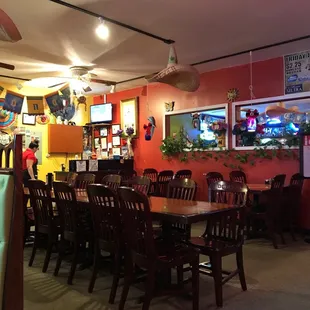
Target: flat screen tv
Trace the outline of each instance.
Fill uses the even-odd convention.
[[[111,122],[113,117],[112,114],[112,103],[106,103],[104,104],[94,105],[90,106],[90,123],[100,123]]]

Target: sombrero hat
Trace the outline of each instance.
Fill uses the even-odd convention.
[[[190,92],[194,92],[199,88],[200,84],[200,77],[199,73],[193,66],[187,65],[182,65],[178,63],[176,52],[173,44],[170,49],[169,58],[167,67],[158,73],[150,75],[145,77],[149,83],[156,82],[164,83],[172,86],[184,91]]]
[[[13,112],[8,111],[4,110],[3,111],[4,99],[2,98],[0,98],[0,128],[7,128],[11,126],[16,121],[17,115]]]
[[[265,111],[266,115],[272,118],[274,117],[278,117],[282,115],[287,113],[304,114],[303,112],[300,112],[297,106],[293,106],[289,108],[286,108],[285,103],[281,102],[280,102],[275,105],[270,105],[266,107]]]

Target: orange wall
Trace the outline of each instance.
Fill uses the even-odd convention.
[[[164,102],[175,101],[175,111],[187,108],[203,107],[210,105],[219,104],[227,102],[226,96],[227,92],[230,88],[238,88],[240,93],[239,101],[250,100],[249,84],[250,86],[250,69],[248,64],[236,67],[230,68],[205,73],[201,75],[201,85],[198,91],[194,93],[186,93],[164,84],[152,84],[146,87],[142,87],[107,95],[107,102],[111,102],[115,104],[115,118],[113,123],[120,123],[120,114],[119,107],[120,100],[131,98],[137,96],[139,97],[139,138],[134,142],[135,164],[135,169],[140,173],[146,168],[154,168],[158,170],[171,169],[175,171],[181,169],[187,168],[193,170],[193,179],[197,182],[199,187],[198,194],[199,199],[206,199],[206,188],[203,173],[211,171],[217,171],[222,173],[227,180],[231,169],[224,167],[221,162],[215,162],[213,159],[199,162],[193,161],[186,163],[182,163],[176,160],[171,162],[162,159],[162,155],[159,148],[162,140],[163,117],[165,110]],[[253,63],[253,80],[254,94],[256,98],[279,96],[284,94],[283,67],[283,63],[282,58],[275,58],[268,61]],[[246,166],[244,171],[247,175],[249,183],[261,183],[266,179],[280,173],[287,173],[287,182],[293,173],[299,172],[299,162],[296,160],[275,160],[266,160],[258,164],[254,167]],[[146,122],[149,115],[155,116],[157,128],[151,141],[145,141],[143,126]],[[94,103],[103,103],[103,97],[94,97]],[[229,107],[229,121],[231,124],[231,107]],[[309,216],[309,229],[310,227],[310,214]],[[147,106],[148,101],[149,109]]]

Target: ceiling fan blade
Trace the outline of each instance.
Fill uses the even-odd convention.
[[[15,68],[15,66],[8,64],[0,62],[0,67],[6,69],[10,70],[14,70]]]
[[[52,88],[68,83],[66,82],[60,82],[62,83],[58,83],[54,85],[48,86],[48,88]]]
[[[92,79],[92,77],[89,81],[93,83],[95,83],[104,84],[108,86],[115,85],[116,85],[116,82],[106,80],[96,79]]]
[[[86,86],[88,87],[83,88],[83,90],[85,93],[88,92],[92,91],[91,87],[88,85]]]
[[[1,75],[0,76],[1,77],[11,79],[15,79],[21,81],[31,81],[31,79],[22,78],[13,76]]]

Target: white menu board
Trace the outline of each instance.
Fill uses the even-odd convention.
[[[302,148],[303,146],[302,155],[302,167],[303,171],[301,171],[302,175],[306,178],[310,178],[310,135],[306,135],[304,136],[303,137],[303,143]]]
[[[79,160],[81,161],[76,161],[76,172],[82,172],[86,171],[86,160]]]
[[[98,171],[98,160],[89,160],[89,169],[87,170],[92,171]]]

